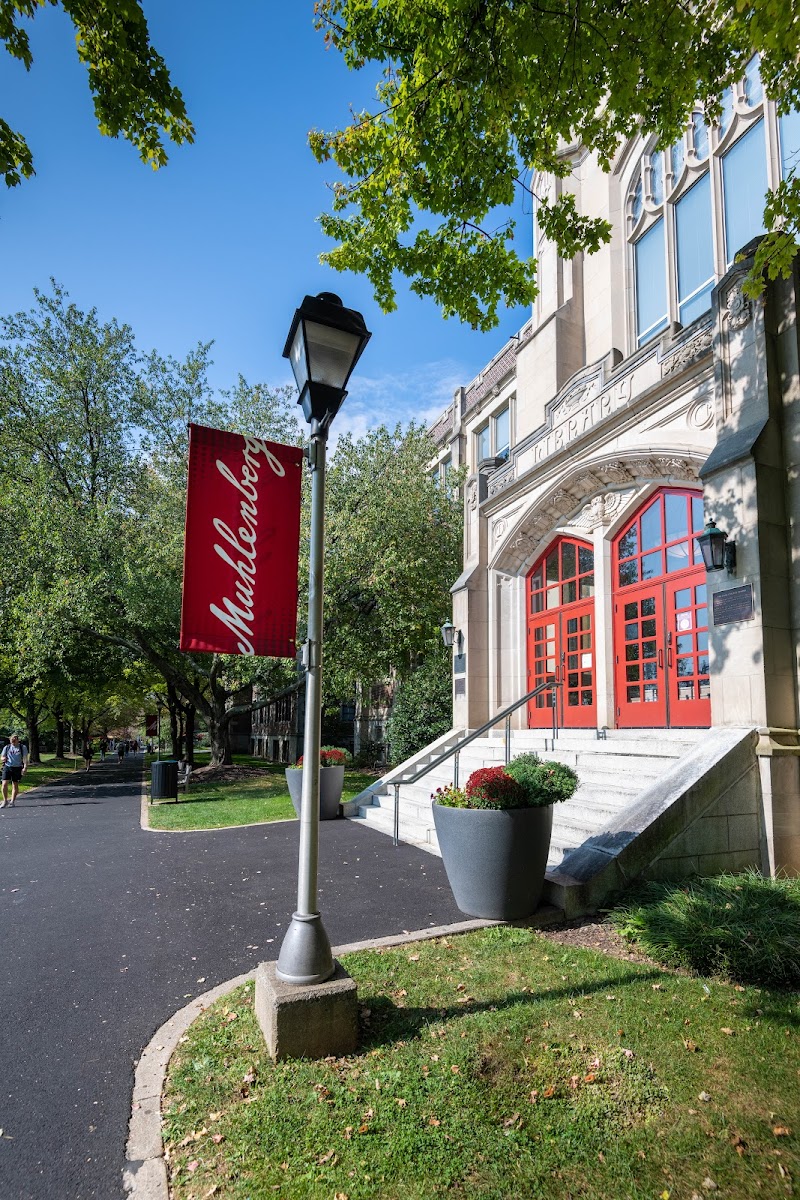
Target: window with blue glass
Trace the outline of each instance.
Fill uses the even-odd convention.
[[[710,177],[707,172],[674,204],[679,321],[684,325],[691,323],[709,308],[711,291],[714,284],[714,265]]]
[[[734,262],[736,254],[764,229],[765,194],[794,169],[800,178],[800,110],[779,116],[764,96],[757,55],[750,60],[741,79],[723,93],[719,116],[711,123],[699,108],[693,112],[682,137],[669,147],[652,146],[645,151],[632,176],[628,189],[627,215],[635,298],[634,324],[636,344],[640,347],[676,320],[684,327],[702,317],[710,309],[712,288]],[[773,162],[768,153],[768,146],[780,149]]]
[[[724,200],[725,244],[726,266],[731,265],[737,252],[764,230],[763,213],[768,184],[764,124],[763,119],[752,126],[723,156],[722,165]]]
[[[643,344],[667,326],[666,269],[664,231],[664,222],[661,218],[647,230],[634,245],[636,290],[637,331],[638,345]]]

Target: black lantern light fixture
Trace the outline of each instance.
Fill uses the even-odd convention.
[[[445,647],[449,649],[455,648],[457,654],[461,653],[462,634],[460,630],[455,627],[449,619],[442,625],[440,630]]]
[[[315,297],[306,295],[301,306],[295,312],[282,356],[289,358],[300,394],[298,402],[302,407],[305,418],[314,428],[325,429],[334,418],[346,394],[346,387],[352,372],[371,336],[360,313],[344,307],[340,298],[333,293],[323,292]]]
[[[736,545],[734,541],[729,540],[726,532],[719,529],[714,521],[710,520],[707,524],[702,534],[696,536],[696,541],[700,547],[706,569],[710,572],[726,569],[729,575],[735,574],[736,568]]]

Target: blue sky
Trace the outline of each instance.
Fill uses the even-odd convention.
[[[0,59],[0,115],[29,139],[38,175],[9,192],[0,183],[0,313],[30,308],[33,287],[46,288],[53,275],[81,308],[97,307],[102,318],[115,317],[132,325],[140,348],[183,357],[196,342],[214,340],[212,385],[229,387],[241,371],[251,382],[290,383],[291,374],[281,352],[293,311],[306,292],[336,291],[348,306],[361,309],[373,334],[336,425],[358,432],[382,420],[431,419],[527,319],[525,309],[506,313],[498,330],[483,336],[454,320],[444,321],[436,307],[401,288],[397,313],[382,315],[365,280],[320,266],[317,255],[329,245],[315,219],[330,207],[331,168],[317,166],[306,144],[310,127],[332,128],[348,120],[348,105],[369,103],[376,75],[372,69],[353,75],[312,26],[312,0],[243,0],[232,6],[213,0],[143,0],[152,38],[181,90],[198,134],[194,146],[170,149],[170,164],[157,173],[141,163],[130,144],[101,137],[97,130],[84,70],[76,58],[72,26],[59,9],[42,9],[30,26],[34,63],[30,73],[4,53]],[[521,234],[530,236],[529,220],[519,211]]]

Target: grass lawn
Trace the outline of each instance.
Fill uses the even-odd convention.
[[[663,972],[659,967],[558,944],[532,931],[500,926],[472,934],[348,957],[345,964],[358,983],[362,1017],[362,1052],[344,1059],[272,1064],[254,1017],[252,983],[217,1004],[190,1027],[170,1063],[164,1103],[164,1130],[173,1200],[261,1200],[274,1195],[312,1200],[451,1197],[487,1200],[660,1200],[695,1200],[715,1194],[734,1200],[792,1195],[792,1178],[800,1178],[800,1065],[798,996]]]
[[[245,755],[234,755],[235,766],[252,769],[237,779],[222,777],[217,781],[205,782],[200,780],[190,782],[188,796],[182,787],[179,792],[179,803],[157,803],[148,807],[150,828],[162,830],[213,829],[296,817],[287,789],[283,766]],[[376,778],[374,774],[353,769],[345,772],[344,800],[354,797]]]
[[[55,754],[41,754],[42,764],[31,765],[22,777],[20,784],[20,794],[40,785],[50,783],[74,771],[76,758],[56,759]],[[83,765],[81,759],[78,769]],[[11,793],[9,784],[9,797]]]

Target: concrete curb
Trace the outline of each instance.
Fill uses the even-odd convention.
[[[212,1004],[255,976],[255,969],[238,976],[198,996],[160,1027],[143,1052],[135,1071],[131,1114],[123,1175],[123,1187],[132,1200],[169,1200],[168,1178],[161,1133],[161,1099],[169,1061],[180,1039],[198,1016]],[[503,922],[476,919],[413,931],[333,947],[334,957],[361,951],[395,947],[498,925]],[[531,919],[510,923],[519,927],[543,928],[563,921],[565,915],[559,910],[545,905]]]

